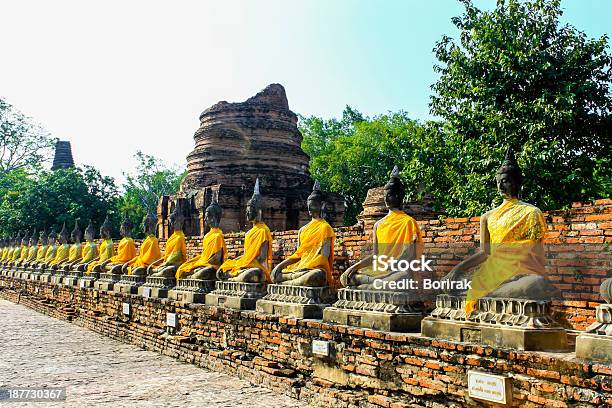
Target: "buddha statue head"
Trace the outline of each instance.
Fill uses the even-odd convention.
[[[112,230],[112,225],[109,219],[108,214],[105,219],[100,228],[100,235],[102,239],[107,240],[111,238]]]
[[[85,239],[87,242],[91,242],[94,240],[95,236],[95,229],[91,219],[90,219],[87,227],[85,231]]]
[[[253,194],[251,198],[247,203],[246,208],[246,217],[249,222],[260,222],[262,219],[262,200],[260,192],[260,187],[259,178],[257,178],[255,183],[254,190]]]
[[[148,212],[146,216],[143,219],[143,229],[146,235],[151,236],[156,236],[157,219],[153,213],[152,212]]]
[[[64,221],[62,229],[58,235],[59,242],[62,244],[66,244],[68,242],[69,236],[68,230],[67,230],[65,222]]]
[[[52,227],[47,238],[47,241],[48,245],[55,245],[58,237],[53,228]]]
[[[75,220],[75,225],[71,233],[71,238],[72,242],[77,243],[79,243],[80,242],[82,237],[82,233],[78,224],[78,220],[79,219]]]
[[[397,166],[394,166],[389,180],[384,187],[384,198],[385,204],[388,209],[397,210],[402,208],[405,192],[405,188],[400,178],[399,169]]]
[[[222,208],[218,203],[217,192],[214,192],[210,205],[206,208],[205,213],[205,225],[211,228],[219,228],[220,222],[222,215]]]
[[[520,197],[522,182],[523,178],[521,170],[516,160],[512,147],[508,147],[506,152],[504,161],[498,170],[496,176],[497,188],[500,195],[506,200]]]
[[[23,246],[27,246],[29,241],[29,239],[27,229],[26,231],[21,239],[21,245]]]
[[[307,199],[307,206],[310,216],[314,219],[321,218],[324,199],[324,195],[320,188],[320,183],[317,181],[315,181],[312,192]]]
[[[35,228],[32,234],[29,239],[29,246],[37,246],[38,244],[38,233],[37,235],[36,230]]]
[[[130,237],[132,232],[133,226],[133,224],[128,217],[126,213],[120,227],[120,233],[122,237]]]
[[[182,231],[183,227],[184,219],[181,209],[177,202],[177,204],[172,212],[169,217],[170,223],[171,224],[174,231]]]
[[[42,230],[39,235],[39,241],[42,246],[47,245],[48,241],[47,235],[45,231],[43,230]]]

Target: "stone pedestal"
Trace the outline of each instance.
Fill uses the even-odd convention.
[[[439,295],[436,300],[436,308],[431,314],[423,320],[421,330],[422,336],[469,343],[482,344],[499,347],[513,348],[517,350],[534,351],[562,351],[568,349],[566,331],[551,318],[551,302],[539,300],[483,298],[479,299],[473,313],[467,318],[465,311],[465,298],[448,295]]]
[[[338,291],[338,299],[332,306],[325,309],[323,313],[323,320],[326,322],[393,332],[412,332],[417,331],[423,317],[422,302],[411,301],[409,292],[357,290],[344,288]]]
[[[212,306],[219,306],[232,309],[241,310],[255,310],[257,299],[260,299],[266,295],[266,283],[245,283],[239,282],[217,281],[215,290],[205,296],[205,304]]]
[[[596,308],[596,322],[587,328],[586,332],[579,335],[576,340],[576,357],[593,360],[598,360],[612,363],[612,304],[602,304]]]
[[[78,284],[79,279],[83,276],[83,272],[81,271],[77,271],[73,270],[69,272],[68,272],[64,278],[63,283],[67,286],[77,286]]]
[[[169,278],[165,277],[147,277],[145,283],[141,285],[138,289],[138,294],[145,297],[160,298],[168,298],[168,292],[174,287],[176,283],[176,279],[173,277]]]
[[[145,283],[146,277],[145,275],[133,275],[125,274],[121,276],[121,280],[115,284],[114,289],[117,292],[132,294],[138,294],[138,288]]]
[[[216,281],[212,280],[188,279],[182,279],[178,281],[177,286],[168,292],[168,298],[174,300],[189,303],[204,303],[206,294],[214,290]]]
[[[78,287],[81,288],[94,288],[94,283],[98,280],[100,276],[100,272],[92,272],[88,274],[86,273],[82,273],[82,275],[78,280]]]
[[[39,280],[42,282],[46,283],[50,283],[51,281],[52,273],[51,275],[51,270],[47,269],[43,269],[45,270],[40,270],[41,272],[39,276]]]
[[[114,285],[120,280],[122,276],[121,274],[105,273],[100,273],[100,278],[94,282],[94,288],[99,290],[110,291],[114,290]]]
[[[42,272],[38,269],[30,268],[29,271],[28,275],[28,279],[34,281],[38,281]]]
[[[261,299],[256,301],[256,310],[262,312],[284,316],[300,318],[319,319],[323,317],[323,310],[331,304],[331,300],[333,295],[329,287],[313,287],[295,286],[271,284],[267,286],[267,294]]]

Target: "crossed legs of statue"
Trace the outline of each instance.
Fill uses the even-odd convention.
[[[276,284],[299,286],[318,287],[327,285],[327,279],[325,271],[321,269],[302,269],[290,272],[282,272],[276,275],[273,279]]]

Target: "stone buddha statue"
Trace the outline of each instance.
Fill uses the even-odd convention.
[[[323,217],[322,212],[324,197],[317,180],[307,200],[307,207],[312,220],[298,231],[298,248],[291,256],[276,266],[272,272],[272,279],[275,284],[317,287],[326,286],[332,284],[332,273],[334,254],[333,250],[335,237],[333,229]]]
[[[114,274],[118,274],[122,273],[122,267],[136,257],[136,247],[133,238],[131,237],[133,226],[132,222],[128,219],[126,214],[120,227],[120,231],[122,238],[119,243],[116,255],[110,258],[108,263],[104,267],[103,269]]]
[[[78,224],[78,220],[75,220],[75,225],[73,230],[71,233],[71,240],[73,243],[70,247],[68,257],[62,264],[61,267],[65,272],[71,271],[74,267],[76,265],[81,262],[82,254],[82,246],[81,241],[82,237],[82,233]]]
[[[515,158],[513,150],[509,147],[504,160],[496,175],[497,188],[504,201],[500,206],[482,215],[480,221],[480,250],[455,266],[444,279],[451,281],[471,280],[471,289],[467,291],[449,291],[449,293],[466,297],[465,310],[468,315],[473,311],[480,297],[540,300],[549,300],[562,294],[544,278],[545,268],[545,256],[542,242],[547,229],[543,214],[538,208],[530,204],[520,201],[521,186],[523,178],[521,170]]]
[[[104,272],[103,268],[107,265],[114,254],[114,249],[113,242],[111,238],[112,230],[112,225],[107,215],[100,229],[100,235],[102,239],[98,253],[98,257],[94,258],[87,266],[87,274],[94,272]]]
[[[69,234],[64,223],[58,237],[60,245],[57,247],[56,252],[55,258],[49,263],[49,267],[53,270],[60,269],[61,265],[68,259],[70,246],[68,243]]]
[[[226,280],[235,282],[256,283],[271,282],[270,272],[272,263],[272,237],[269,229],[266,224],[262,222],[262,200],[259,189],[259,179],[257,179],[255,185],[253,194],[246,207],[246,214],[247,220],[254,226],[245,234],[244,251],[243,255],[236,259],[228,260],[222,264],[217,272],[217,278],[221,280]]]
[[[154,262],[148,266],[147,270],[150,277],[155,277],[174,278],[179,267],[186,260],[186,247],[185,236],[183,232],[183,228],[184,218],[180,207],[176,205],[174,210],[170,215],[170,222],[173,228],[174,232],[167,241],[163,257]]]
[[[36,232],[36,230],[34,230],[29,240],[29,247],[27,257],[22,261],[20,266],[27,267],[29,267],[33,261],[35,261],[37,255],[38,245],[38,236]]]
[[[20,238],[16,244],[15,249],[13,253],[12,258],[9,263],[10,267],[16,266],[27,254],[28,249],[27,245],[28,241],[27,230]]]
[[[389,213],[374,224],[373,231],[373,253],[350,267],[341,275],[340,280],[343,286],[350,288],[368,290],[385,290],[373,284],[375,280],[392,282],[411,278],[411,271],[378,270],[373,267],[374,255],[380,259],[385,256],[389,259],[411,261],[420,257],[423,250],[423,243],[420,229],[415,220],[401,209],[405,193],[405,188],[399,176],[399,170],[396,165],[391,174],[390,180],[384,187],[384,201]]]
[[[57,235],[52,228],[47,239],[47,249],[45,253],[44,261],[39,262],[38,268],[42,270],[48,268],[50,264],[55,258],[57,251],[57,244],[56,246]]]
[[[85,242],[82,246],[81,255],[81,259],[71,268],[76,271],[83,272],[87,270],[87,266],[92,262],[98,257],[98,247],[94,241],[95,235],[95,229],[93,225],[91,218],[85,231]]]
[[[149,212],[143,219],[143,228],[146,236],[145,240],[141,243],[139,254],[131,260],[122,266],[122,270],[123,274],[134,275],[146,275],[147,267],[161,258],[161,252],[158,240],[156,236],[157,219],[153,213]]]
[[[19,258],[14,262],[14,267],[20,267],[26,262],[31,251],[31,238],[36,236],[36,231],[34,230],[32,236],[25,235],[22,240],[21,245]]]
[[[211,204],[205,209],[205,225],[211,228],[203,238],[202,243],[202,252],[197,256],[182,264],[177,271],[176,276],[177,280],[185,279],[216,280],[216,272],[227,256],[227,250],[222,230],[219,227],[222,214],[222,209],[218,203],[217,195],[214,193]]]
[[[45,231],[41,231],[39,237],[39,246],[38,246],[35,259],[27,265],[31,268],[39,268],[40,263],[44,262],[46,253],[48,246],[47,241],[49,240]]]

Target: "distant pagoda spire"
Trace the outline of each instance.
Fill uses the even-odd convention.
[[[63,169],[68,168],[74,167],[74,162],[71,149],[71,145],[69,141],[61,141],[57,140],[55,147],[55,153],[53,163],[51,170]]]

